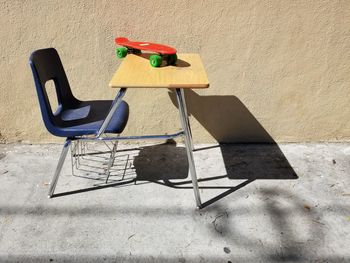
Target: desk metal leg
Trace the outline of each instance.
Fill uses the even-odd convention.
[[[193,152],[194,151],[194,147],[192,137],[192,133],[190,124],[188,116],[187,107],[183,89],[180,89],[182,99],[183,103],[184,115],[185,115],[184,117],[186,122],[187,122],[189,130],[189,136],[191,137],[190,140],[190,148]]]
[[[98,138],[102,135],[108,126],[109,123],[113,115],[120,104],[124,95],[125,95],[127,89],[125,88],[121,88],[119,91],[112,104],[112,106],[109,112],[101,126],[96,136]]]
[[[179,108],[180,116],[181,121],[184,132],[185,138],[186,150],[188,158],[190,173],[193,186],[196,203],[198,208],[202,207],[201,206],[201,202],[196,172],[195,167],[193,154],[192,149],[193,145],[189,126],[188,117],[185,112],[186,112],[186,107],[183,94],[183,90],[181,89],[176,89],[176,94]]]

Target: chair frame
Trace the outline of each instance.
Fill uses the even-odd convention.
[[[99,130],[95,136],[79,136],[71,138],[67,138],[65,142],[53,177],[51,181],[48,196],[49,198],[53,197],[57,182],[67,155],[68,150],[71,146],[73,141],[98,141],[113,141],[114,144],[109,161],[106,182],[107,184],[110,173],[110,169],[114,162],[115,154],[117,150],[117,142],[125,140],[156,140],[158,139],[163,140],[172,139],[180,136],[184,137],[189,166],[189,171],[191,176],[196,204],[199,209],[202,205],[198,186],[198,183],[193,154],[194,146],[193,148],[192,134],[189,121],[188,116],[184,93],[183,89],[176,88],[175,91],[179,109],[180,119],[182,127],[182,131],[173,134],[165,135],[155,135],[133,136],[120,136],[104,137],[105,131],[115,112],[122,101],[122,99],[126,93],[127,88],[121,88],[117,94],[112,104],[112,106],[108,114],[102,124]]]

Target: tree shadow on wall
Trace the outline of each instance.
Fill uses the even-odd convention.
[[[185,96],[188,113],[194,117],[215,139],[220,144],[213,146],[194,150],[196,151],[207,150],[214,148],[219,147],[221,152],[227,174],[223,175],[219,174],[212,177],[200,178],[199,182],[204,181],[209,182],[225,178],[245,180],[244,182],[234,186],[200,186],[201,189],[226,189],[226,191],[204,203],[202,207],[209,205],[252,182],[257,179],[297,179],[298,177],[278,145],[268,133],[238,98],[234,96],[201,96],[191,90],[185,90]],[[137,176],[137,180],[147,180],[163,184],[158,180],[162,180],[166,186],[185,189],[193,187],[185,185],[191,184],[191,180],[181,181],[169,181],[175,179],[185,179],[188,175],[188,164],[185,149],[181,147],[176,147],[175,143],[143,147],[140,151],[139,155],[135,157],[134,164]],[[169,95],[174,105],[178,107],[175,93],[170,90]]]

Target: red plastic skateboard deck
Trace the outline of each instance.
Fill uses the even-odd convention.
[[[162,63],[163,59],[166,60],[168,65],[173,65],[176,63],[177,57],[176,53],[176,49],[172,47],[160,44],[148,42],[131,41],[126,38],[122,37],[115,38],[115,43],[120,46],[123,46],[116,49],[116,54],[118,58],[123,58],[128,54],[126,53],[140,54],[141,50],[153,52],[160,55],[150,55],[150,64],[154,67],[159,67]]]

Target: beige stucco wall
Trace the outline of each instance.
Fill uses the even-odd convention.
[[[200,54],[205,65],[211,85],[208,90],[188,92],[187,97],[195,142],[230,141],[268,141],[273,139],[279,142],[331,141],[350,141],[350,1],[292,1],[286,0],[258,1],[201,1],[197,0],[147,1],[134,0],[120,1],[85,0],[79,1],[64,0],[56,1],[10,1],[0,1],[0,57],[1,61],[0,80],[0,137],[2,141],[47,142],[58,141],[46,131],[42,122],[28,60],[30,54],[34,49],[54,46],[59,52],[75,95],[82,99],[113,99],[115,91],[108,88],[108,82],[119,64],[114,55],[114,36],[124,36],[137,40],[146,40],[173,45],[182,53],[195,52]],[[180,127],[176,108],[166,90],[129,90],[125,98],[129,102],[131,109],[130,121],[125,134],[150,134],[177,131]]]

